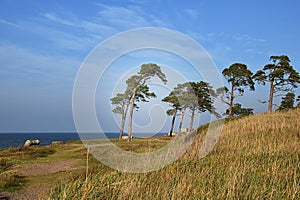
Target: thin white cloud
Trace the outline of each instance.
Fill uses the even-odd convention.
[[[80,19],[73,14],[69,12],[65,17],[65,13],[64,16],[54,13],[46,12],[47,13],[42,13],[40,14],[48,20],[58,24],[75,27],[87,32],[87,34],[91,34],[97,32],[99,32],[105,30],[112,30],[112,28],[103,24],[98,23],[92,20],[91,21],[83,20]]]
[[[266,42],[266,41],[265,39],[255,38],[252,37],[247,34],[235,34],[237,35],[233,35],[232,38],[239,41],[254,42],[260,42],[258,43]]]
[[[27,49],[18,47],[13,45],[0,45],[0,56],[1,60],[0,79],[2,83],[14,85],[18,85],[18,87],[29,88],[27,87],[33,84],[35,88],[38,87],[42,88],[61,87],[67,85],[72,86],[74,78],[79,67],[81,62],[77,60],[65,57],[42,55],[31,51]],[[9,86],[8,89],[12,89]]]
[[[96,3],[96,6],[98,6],[99,10],[92,19],[88,20],[82,20],[70,12],[66,14],[49,12],[41,13],[42,16],[49,21],[64,25],[77,27],[93,32],[101,30],[112,30],[121,31],[127,29],[149,26],[160,25],[165,24],[160,19],[152,15],[148,15],[140,6],[133,5],[125,7],[117,6],[106,5],[101,3]]]
[[[188,17],[189,16],[192,18],[197,18],[199,14],[197,10],[193,9],[185,9],[184,11],[187,15],[188,13]]]
[[[15,27],[19,27],[21,26],[15,23],[11,22],[10,22],[6,20],[2,19],[0,19],[0,23],[11,26]]]
[[[49,20],[51,21],[65,25],[71,26],[75,26],[78,24],[74,23],[74,21],[63,19],[57,16],[56,14],[47,12],[46,13],[42,13],[42,17],[43,16]]]
[[[147,20],[144,15],[146,15],[145,14],[142,8],[138,6],[130,6],[126,7],[114,6],[109,6],[104,4],[98,3],[97,5],[100,9],[98,13],[97,14],[97,20],[102,23],[117,26],[128,29],[131,28],[143,27],[152,25],[151,21]]]
[[[26,24],[27,30],[39,35],[50,41],[54,44],[63,49],[80,50],[92,49],[93,47],[106,38],[122,31],[125,31],[133,28],[137,28],[149,26],[159,26],[170,27],[171,25],[166,23],[156,16],[148,15],[142,7],[135,5],[131,5],[123,7],[119,6],[114,6],[97,3],[95,4],[99,9],[91,19],[85,20],[81,19],[73,13],[67,12],[62,13],[54,12],[49,12],[41,13],[42,18],[36,18],[35,21],[25,22]],[[66,26],[64,28],[60,25]]]

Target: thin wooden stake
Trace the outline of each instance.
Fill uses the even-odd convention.
[[[86,161],[86,184],[88,180],[88,169],[89,155],[89,148],[87,148],[87,152]]]

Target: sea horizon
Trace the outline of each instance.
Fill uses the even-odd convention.
[[[49,145],[54,141],[60,141],[65,142],[75,140],[81,140],[100,139],[111,138],[109,139],[118,138],[119,136],[119,132],[106,132],[104,137],[103,133],[95,133],[97,132],[89,133],[84,133],[79,135],[77,132],[0,132],[0,149],[7,148],[15,147],[19,147],[23,146],[26,140],[36,140],[36,139],[40,140],[40,145],[43,146]],[[165,133],[159,133],[155,134],[151,133],[142,133],[144,134],[133,133],[134,138],[135,137],[143,137],[162,136],[168,134],[164,132]],[[126,132],[122,135],[127,136]]]

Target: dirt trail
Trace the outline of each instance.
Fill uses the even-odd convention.
[[[75,170],[79,168],[78,165],[76,168],[75,164],[80,160],[72,159],[74,160],[65,160],[52,162],[38,163],[34,163],[21,168],[19,174],[22,176],[35,176],[42,175],[59,172],[66,171],[71,171]]]
[[[65,159],[60,157],[62,153],[58,151],[54,154],[49,156],[45,161],[41,160],[37,162],[30,162],[18,164],[13,167],[17,172],[18,175],[23,176],[25,180],[33,181],[34,184],[31,183],[27,185],[25,185],[23,189],[17,193],[0,194],[0,200],[4,199],[15,200],[32,200],[41,199],[54,185],[60,181],[64,181],[64,172],[68,172],[77,170],[81,169],[85,170],[83,166],[79,164],[81,160],[80,158],[69,157]],[[64,150],[64,154],[70,153],[78,146],[74,146],[76,147],[71,149],[69,153],[68,150]],[[55,158],[55,161],[50,159]]]
[[[79,159],[70,159],[66,160],[56,161],[51,162],[31,163],[33,164],[19,165],[15,166],[15,170],[16,168],[18,170],[18,174],[25,177],[25,179],[48,174],[53,174],[53,179],[57,178],[55,173],[60,172],[73,171],[83,167],[77,166],[76,167],[76,163],[81,160]],[[32,200],[39,199],[44,196],[46,192],[48,192],[50,188],[49,183],[44,183],[42,179],[38,185],[39,186],[30,187],[26,187],[19,192],[21,193],[15,193],[6,195],[4,196],[9,196],[9,200]]]
[[[53,179],[57,178],[55,173],[60,172],[73,171],[83,167],[76,165],[76,163],[81,160],[79,159],[69,159],[67,160],[48,162],[35,163],[23,165],[19,165],[15,167],[19,172],[18,174],[25,177],[26,178],[30,178],[35,176],[39,176],[49,174],[53,174]],[[9,200],[32,200],[39,199],[50,189],[49,187],[49,183],[43,183],[43,180],[41,180],[37,187],[29,187],[25,188],[18,194],[15,193],[6,195],[4,196],[9,196]]]

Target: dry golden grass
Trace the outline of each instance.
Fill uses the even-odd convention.
[[[204,136],[204,132],[198,134],[192,146],[181,158],[171,165],[157,171],[141,174],[135,174],[119,172],[99,164],[94,166],[87,183],[82,179],[74,180],[68,184],[59,186],[56,190],[51,192],[48,199],[175,199],[272,199],[300,199],[300,132],[299,128],[300,116],[300,109],[282,113],[277,112],[272,114],[264,113],[232,121],[224,126],[221,137],[212,152],[203,159],[199,159],[198,154]]]

